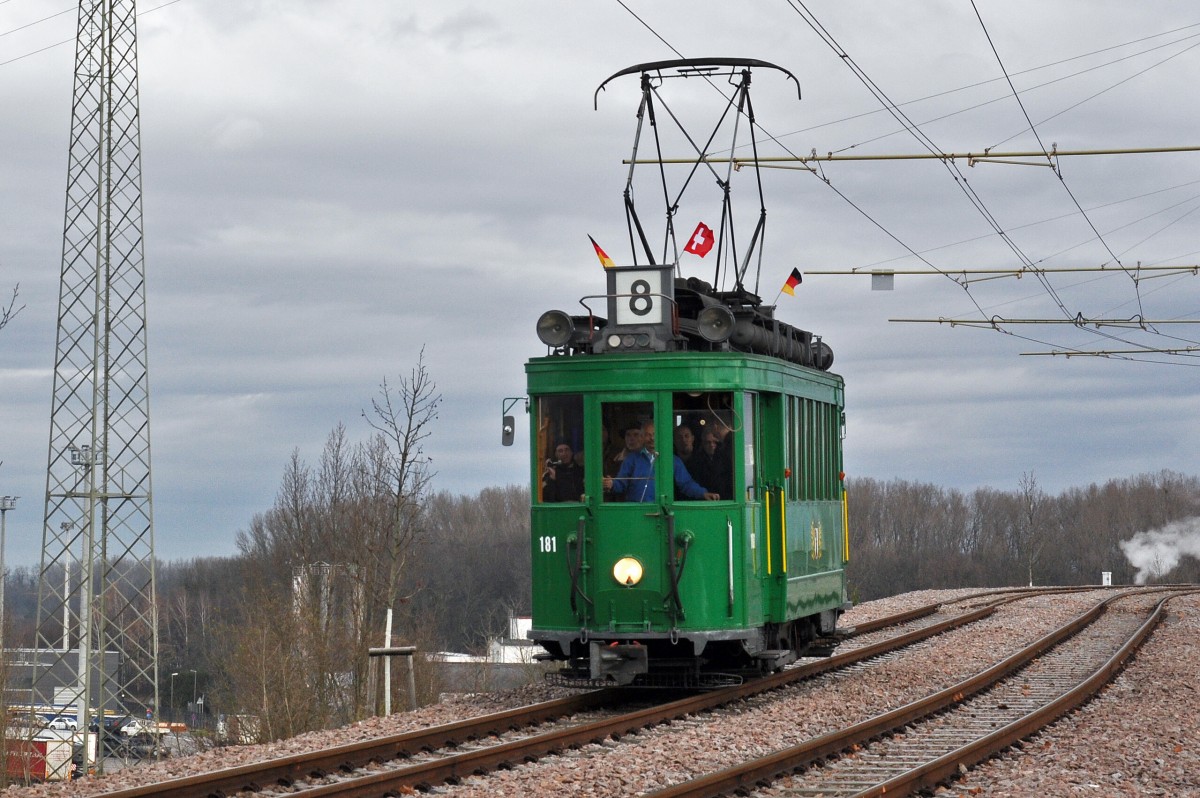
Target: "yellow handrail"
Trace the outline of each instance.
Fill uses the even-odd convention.
[[[781,544],[781,555],[783,572],[786,577],[788,571],[787,560],[787,531],[786,508],[786,503],[784,499],[784,490],[781,488],[779,492],[780,498],[781,524],[782,539]]]
[[[844,562],[850,562],[850,542],[848,518],[848,496],[847,491],[843,487],[842,496],[843,522],[843,558]]]
[[[771,537],[771,526],[770,521],[771,517],[770,508],[770,490],[764,491],[765,499],[766,531],[765,529],[766,545],[767,573],[769,576],[772,572]]]

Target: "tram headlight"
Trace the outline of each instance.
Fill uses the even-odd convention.
[[[698,315],[696,321],[700,335],[706,340],[712,343],[722,343],[728,340],[733,334],[735,319],[731,311],[727,307],[714,305],[704,308]]]
[[[540,340],[548,346],[557,348],[565,345],[570,341],[574,331],[574,324],[570,316],[560,310],[551,310],[542,314],[537,323],[537,334]]]
[[[632,557],[624,557],[619,560],[615,564],[612,571],[614,579],[620,584],[631,587],[637,584],[641,581],[643,574],[643,566],[638,560]]]

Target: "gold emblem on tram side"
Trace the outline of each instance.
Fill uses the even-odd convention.
[[[820,520],[813,520],[811,526],[811,536],[810,557],[814,560],[819,560],[823,553],[823,538],[821,524]]]

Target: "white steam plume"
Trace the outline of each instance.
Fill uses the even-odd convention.
[[[1200,560],[1200,517],[1192,517],[1168,524],[1162,528],[1138,533],[1131,539],[1119,544],[1130,564],[1139,570],[1135,577],[1135,583],[1139,585],[1145,584],[1148,578],[1165,576],[1176,567],[1183,556],[1190,556]]]

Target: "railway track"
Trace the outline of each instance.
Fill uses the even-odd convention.
[[[901,628],[885,639],[859,646],[830,658],[809,662],[749,683],[581,723],[560,723],[549,731],[537,726],[612,706],[624,693],[602,690],[424,730],[108,793],[115,798],[142,798],[153,795],[199,798],[230,795],[240,791],[300,793],[307,796],[380,794],[456,783],[469,776],[504,769],[551,754],[602,740],[613,739],[685,716],[704,712],[836,670],[855,667],[941,633],[991,616],[1001,604],[1048,591],[1025,591],[975,594],[956,603],[984,603],[952,613],[935,604],[861,625],[853,632],[860,639],[881,629]]]
[[[1160,619],[1166,602],[1183,591],[1160,598],[1141,593],[1115,595],[1067,624],[970,679],[895,710],[776,753],[650,794],[654,798],[697,798],[732,794],[753,795],[760,788],[772,795],[866,798],[870,796],[905,795],[949,781],[970,767],[1002,751],[1080,706],[1115,677]]]

